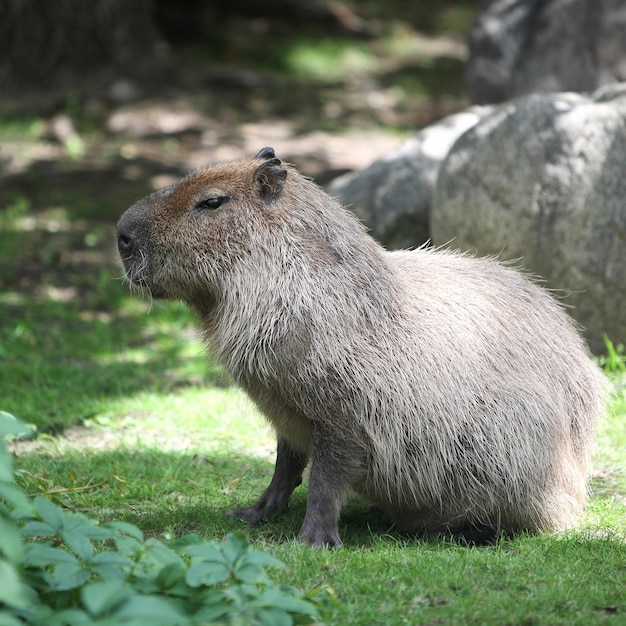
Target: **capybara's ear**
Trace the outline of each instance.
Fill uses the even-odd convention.
[[[284,186],[287,175],[287,169],[283,166],[281,161],[277,158],[272,158],[266,161],[255,170],[254,179],[258,186],[261,198],[267,202],[279,196]]]
[[[255,159],[271,159],[276,158],[274,150],[272,147],[264,147],[256,154]]]

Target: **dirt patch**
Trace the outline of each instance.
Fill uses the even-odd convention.
[[[137,425],[131,427],[107,428],[78,425],[65,429],[62,435],[52,437],[48,436],[31,440],[15,440],[6,444],[9,450],[15,457],[34,453],[55,456],[71,452],[104,452],[126,447],[153,448],[166,452],[194,453],[209,452],[211,446],[208,440],[201,444],[207,438],[203,434],[180,430],[147,428]],[[271,460],[275,459],[275,441],[269,433],[266,437],[260,438],[256,445],[246,445],[245,454]]]

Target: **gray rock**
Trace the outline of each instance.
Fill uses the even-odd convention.
[[[465,111],[452,115],[424,129],[405,142],[397,149],[358,173],[348,174],[334,180],[328,187],[328,192],[357,214],[362,221],[371,229],[370,234],[388,248],[405,248],[418,246],[430,239],[429,219],[432,194],[440,166],[452,144],[460,135],[475,124],[490,111],[490,107],[473,107]]]
[[[455,143],[441,169],[434,195],[431,219],[431,232],[434,243],[472,251],[482,255],[495,255],[505,259],[521,259],[521,265],[546,279],[548,286],[562,291],[572,314],[586,330],[592,351],[603,350],[602,334],[607,333],[614,343],[626,341],[626,83],[599,92],[592,98],[567,93],[550,96],[528,96],[502,105],[467,132]]]
[[[623,0],[487,0],[480,11],[472,29],[469,42],[470,53],[467,68],[467,84],[471,101],[478,104],[501,102],[523,94],[567,91],[590,92],[603,85],[626,80],[626,12]]]

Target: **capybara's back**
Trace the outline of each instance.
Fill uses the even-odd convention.
[[[175,186],[148,197],[127,211],[118,225],[118,244],[130,281],[148,288],[155,297],[182,299],[198,312],[209,347],[274,425],[278,439],[276,470],[270,486],[256,503],[232,513],[253,523],[280,513],[311,461],[307,510],[299,537],[312,545],[341,545],[337,527],[340,509],[348,489],[355,489],[387,512],[402,530],[412,532],[477,529],[483,532],[557,530],[572,524],[583,507],[596,420],[603,410],[603,379],[568,316],[551,296],[517,271],[499,263],[435,249],[387,252],[370,238],[354,218],[315,185],[278,160],[269,148],[250,161],[216,166],[194,174]]]
[[[454,527],[487,527],[503,530],[559,530],[574,523],[584,504],[596,420],[602,406],[602,376],[590,359],[569,318],[548,294],[514,270],[490,260],[470,258],[458,254],[428,249],[387,254],[407,295],[395,337],[385,344],[387,367],[380,369],[383,379],[376,394],[387,406],[393,402],[404,418],[396,423],[390,410],[384,427],[390,446],[376,461],[383,469],[373,472],[367,488],[377,502],[385,499],[390,487],[376,477],[391,476],[398,487],[385,505],[396,512],[397,521],[407,529]]]

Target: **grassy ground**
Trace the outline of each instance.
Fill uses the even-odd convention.
[[[626,378],[623,373],[612,377],[621,390],[598,440],[593,495],[585,518],[579,530],[559,536],[519,537],[486,547],[471,547],[444,541],[423,541],[398,537],[375,513],[365,512],[365,504],[354,496],[342,519],[343,550],[313,552],[293,541],[304,513],[306,487],[299,487],[287,513],[272,523],[249,531],[252,541],[290,565],[282,579],[305,589],[331,587],[338,599],[334,624],[618,624],[625,616],[624,581],[626,574],[625,466],[626,462]],[[219,381],[189,329],[185,312],[159,308],[142,318],[147,340],[140,359],[133,349],[116,357],[129,366],[128,385],[93,397],[86,427],[70,429],[65,437],[52,437],[16,446],[19,481],[31,494],[45,493],[65,506],[101,520],[122,519],[139,525],[147,534],[166,539],[194,531],[212,539],[244,526],[224,515],[230,507],[254,500],[270,479],[272,439],[259,417],[238,391]],[[102,371],[86,360],[57,348],[46,354],[48,362],[56,362],[57,379],[43,380],[34,392],[19,385],[22,393],[2,393],[3,402],[13,400],[15,414],[25,418],[28,411],[20,409],[19,397],[30,396],[30,417],[44,411],[46,390],[60,395],[57,381],[69,376],[62,363],[72,359],[77,372],[83,370],[81,385],[85,395],[71,410],[88,407],[90,389],[97,389]],[[163,334],[186,347],[185,353],[173,354],[157,368]],[[5,357],[2,376],[5,382],[12,358]],[[3,345],[10,355],[14,341]],[[108,346],[101,354],[111,356]]]
[[[0,240],[5,289],[0,297],[0,408],[38,426],[42,434],[37,441],[14,444],[19,481],[31,494],[44,493],[69,508],[101,520],[120,519],[135,523],[148,534],[167,539],[193,531],[212,538],[246,527],[224,514],[235,505],[252,502],[269,481],[272,469],[273,438],[250,404],[208,359],[195,333],[194,319],[180,306],[131,298],[120,283],[112,249],[110,226],[87,220],[81,229],[52,210],[39,213],[35,222],[17,207],[6,213]],[[300,486],[287,513],[274,522],[248,531],[253,542],[290,565],[280,579],[305,589],[330,587],[338,598],[333,624],[619,624],[625,619],[626,538],[626,375],[619,359],[613,359],[613,378],[617,391],[608,420],[598,436],[593,495],[585,518],[577,531],[559,536],[519,537],[486,547],[472,547],[444,541],[425,541],[400,537],[354,496],[342,517],[343,550],[314,552],[294,542],[305,508],[306,488]]]
[[[14,160],[0,187],[0,408],[39,428],[38,440],[13,444],[20,484],[31,494],[45,494],[67,507],[101,520],[122,519],[139,525],[146,534],[166,539],[192,532],[219,538],[236,529],[245,529],[254,543],[290,565],[280,579],[305,589],[332,588],[338,600],[331,624],[440,624],[626,624],[626,373],[619,357],[607,365],[616,388],[608,420],[599,433],[592,491],[588,511],[577,530],[563,535],[522,536],[485,547],[402,538],[355,496],[350,500],[342,518],[343,549],[312,551],[294,542],[305,508],[306,486],[298,488],[286,513],[274,522],[251,530],[224,514],[229,508],[253,501],[272,477],[273,438],[251,405],[206,356],[189,313],[180,306],[131,298],[122,284],[114,247],[114,222],[126,206],[150,190],[158,177],[181,174],[189,162],[185,158],[202,144],[205,156],[214,148],[201,143],[214,132],[213,144],[223,142],[222,129],[212,126],[175,135],[134,138],[101,131],[103,112],[68,111],[78,129],[80,142],[65,146],[44,137],[42,119],[0,119],[0,144]],[[300,91],[304,103],[314,109],[300,130],[337,119],[336,126],[374,118],[377,125],[391,119],[391,126],[416,123],[415,110],[437,115],[461,101],[461,59],[434,59],[419,51],[419,67],[406,70],[410,85],[387,64],[375,79],[393,78],[394,85],[377,91],[383,101],[397,99],[388,107],[365,107],[357,92],[358,106],[332,99],[345,88],[331,83],[321,89],[343,113],[337,118],[319,113],[325,104]],[[401,44],[396,60],[412,56],[411,47],[422,43],[396,31],[392,38],[368,45],[354,43],[295,46],[287,60],[298,75],[327,74],[341,62],[366,84],[371,79],[366,66],[379,63],[384,51]],[[246,128],[236,125],[230,138],[234,146]],[[268,104],[263,89],[249,100]],[[445,21],[447,13],[430,12]],[[220,109],[229,125],[234,120]],[[429,104],[433,92],[437,109]]]

